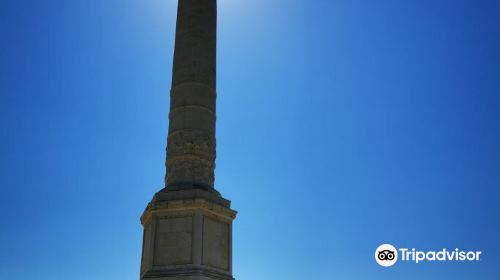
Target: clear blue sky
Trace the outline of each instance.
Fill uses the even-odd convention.
[[[240,213],[234,225],[234,275],[237,280],[306,279],[498,279],[500,272],[500,1],[412,0],[403,1],[374,0],[219,0],[217,159],[216,186]],[[75,280],[117,279],[138,280],[142,234],[139,218],[149,199],[163,185],[166,131],[175,25],[176,0],[49,0],[45,1],[3,0],[0,7],[0,279]],[[399,264],[389,269],[377,266],[372,255],[377,245],[387,242],[398,246],[424,249],[459,248],[483,251],[483,260],[477,263]]]

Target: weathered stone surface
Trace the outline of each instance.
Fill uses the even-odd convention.
[[[159,266],[183,264],[188,264],[192,263],[193,218],[190,216],[185,217],[164,217],[158,218],[156,228],[154,254],[154,265]]]
[[[215,152],[215,125],[216,117],[215,106],[216,94],[215,90],[216,72],[216,0],[179,0],[171,96],[171,104],[169,118],[169,134],[168,138],[166,167],[167,171],[165,180],[166,186],[178,186],[185,185],[214,187]]]
[[[198,185],[212,187],[214,183],[215,153],[215,138],[211,135],[199,130],[184,129],[169,134],[166,165],[167,169],[166,177],[167,185],[171,186],[182,185]]]
[[[174,58],[173,86],[188,82],[196,81],[215,89],[216,73],[216,31],[217,7],[215,0],[183,0],[179,2],[178,8]]]
[[[212,198],[219,195],[202,189],[195,192],[203,192],[207,195],[198,195],[192,199],[193,189],[173,191],[165,190],[163,195],[158,193],[146,209],[140,220],[145,228],[141,272],[141,279],[189,279],[198,280],[207,278],[212,279],[232,279],[231,254],[232,250],[231,240],[232,222],[236,214],[223,199],[219,200]],[[170,196],[169,193],[176,193]]]
[[[177,108],[190,105],[203,107],[211,111],[215,112],[216,106],[215,99],[216,101],[216,94],[215,89],[205,84],[197,82],[186,82],[177,86],[176,86],[171,89],[170,98],[170,109],[174,110]]]
[[[202,263],[205,265],[222,269],[228,270],[229,266],[230,246],[230,238],[229,233],[230,229],[230,225],[226,223],[204,216],[203,221],[203,250]]]
[[[169,186],[188,185],[195,185],[212,187],[214,180],[214,175],[212,171],[214,163],[210,161],[204,160],[200,157],[188,155],[183,156],[174,158],[167,160],[166,166],[169,171],[167,173],[167,181],[173,184]]]

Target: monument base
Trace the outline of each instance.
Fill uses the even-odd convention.
[[[232,273],[232,222],[236,216],[236,212],[230,208],[230,201],[222,198],[218,192],[213,189],[190,187],[181,188],[166,188],[156,193],[152,200],[148,205],[141,218],[144,229],[142,258],[141,263],[141,280],[233,280]]]

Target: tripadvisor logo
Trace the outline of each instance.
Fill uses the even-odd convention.
[[[406,248],[402,248],[396,249],[393,245],[387,244],[382,244],[375,251],[375,259],[378,264],[382,266],[387,267],[394,265],[397,261],[399,256],[400,261],[419,263],[426,261],[437,261],[441,262],[448,261],[479,261],[482,253],[481,251],[464,251],[457,248],[453,250],[444,249],[437,251],[421,251],[414,248],[410,249]]]
[[[378,247],[375,252],[375,259],[379,265],[386,267],[391,266],[395,264],[398,258],[398,254],[397,249],[393,246],[389,244],[383,244]]]

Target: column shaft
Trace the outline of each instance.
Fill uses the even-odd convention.
[[[171,102],[169,118],[169,130],[167,143],[166,178],[166,186],[199,186],[213,188],[216,151],[215,132],[216,104],[216,0],[179,0],[178,10],[171,95]]]

